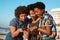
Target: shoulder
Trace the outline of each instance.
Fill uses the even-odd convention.
[[[16,21],[18,19],[14,18],[10,21]]]
[[[16,26],[18,21],[17,18],[13,18],[10,22],[9,26],[10,25],[12,25]]]
[[[13,18],[10,22],[15,22],[19,20],[17,18]]]
[[[44,13],[44,18],[47,19],[53,20],[53,18],[51,14],[47,13],[45,15]]]

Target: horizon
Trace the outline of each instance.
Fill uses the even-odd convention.
[[[0,26],[3,27],[9,27],[10,20],[11,21],[14,17],[14,9],[15,11],[16,7],[21,6],[26,6],[30,4],[32,4],[36,2],[42,2],[46,5],[46,9],[45,10],[49,12],[52,10],[50,9],[59,8],[60,8],[60,4],[59,6],[60,2],[60,0],[28,0],[30,1],[26,0],[3,0],[5,1],[1,0],[0,1],[0,6],[1,4],[0,9]]]

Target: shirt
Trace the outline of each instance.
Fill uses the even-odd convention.
[[[16,18],[14,18],[10,21],[10,25],[8,26],[13,26],[17,29],[16,30],[20,28],[27,28],[27,20],[26,18],[25,22],[23,22]],[[16,40],[23,40],[23,33],[22,32],[20,33],[19,34],[16,38],[18,39]]]
[[[46,19],[47,21],[50,17],[50,23],[47,25],[52,25],[51,28],[51,32],[56,32],[56,26],[54,22],[53,17],[49,14],[44,14],[43,18],[42,19],[42,25],[46,25],[45,22],[46,24]],[[42,39],[47,40],[52,40],[51,37],[47,35],[45,34],[43,34],[42,37]],[[52,37],[54,40],[55,38],[55,36]]]
[[[37,40],[37,34],[39,33],[37,29],[35,29],[31,32],[30,32],[29,36],[29,40]],[[39,21],[35,23],[30,22],[32,23],[29,24],[29,28],[32,27],[36,26],[37,28],[39,24]]]

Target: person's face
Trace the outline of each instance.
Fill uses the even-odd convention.
[[[34,8],[34,11],[37,16],[38,16],[42,15],[43,11],[43,9]]]
[[[19,16],[19,20],[20,20],[24,22],[26,18],[27,15],[25,14],[20,14]]]
[[[29,11],[31,18],[34,18],[35,16],[35,14],[33,10],[31,10]]]

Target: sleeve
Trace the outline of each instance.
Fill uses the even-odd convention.
[[[16,28],[16,20],[14,19],[13,18],[10,22],[9,26],[15,26]]]
[[[49,16],[46,21],[47,25],[51,27],[51,31],[54,32],[56,32],[56,25],[54,21],[52,16]]]
[[[52,26],[51,21],[49,18],[51,17],[49,17],[45,19],[45,25],[51,27]]]
[[[50,31],[55,32],[56,32],[56,25],[53,19],[52,24],[52,30]]]
[[[52,26],[52,32],[55,32],[56,31],[54,26],[53,28]]]
[[[52,25],[51,30],[52,32],[56,32],[56,24],[52,16],[50,18],[50,25]]]

